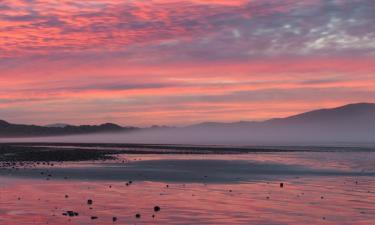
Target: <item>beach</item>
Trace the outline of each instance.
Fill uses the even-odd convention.
[[[22,146],[33,151],[59,151],[62,156],[69,156],[65,152],[94,151],[103,151],[103,155],[93,154],[93,159],[88,158],[72,161],[63,157],[59,161],[35,160],[28,162],[12,162],[10,166],[3,165],[0,171],[1,185],[0,224],[41,224],[233,224],[300,224],[307,221],[313,224],[371,224],[375,218],[375,164],[375,153],[369,148],[287,148],[256,148],[252,147],[234,148],[231,154],[229,147],[197,146],[147,146],[60,144],[26,144]],[[68,211],[76,212],[78,216],[69,216]],[[87,200],[92,200],[92,204],[88,204]]]

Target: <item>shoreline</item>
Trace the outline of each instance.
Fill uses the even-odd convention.
[[[217,146],[173,145],[147,144],[97,144],[77,143],[78,144],[65,143],[0,143],[0,163],[41,162],[69,162],[78,161],[113,160],[117,159],[119,154],[137,155],[135,154],[150,155],[169,155],[173,154],[178,155],[232,155],[266,153],[274,153],[325,152],[336,152],[340,153],[361,152],[375,152],[375,148],[365,147],[317,147],[313,146],[309,147],[297,147],[293,146],[285,147],[282,146],[278,147],[260,146],[252,147],[237,147]]]

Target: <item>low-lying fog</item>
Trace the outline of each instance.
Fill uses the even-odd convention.
[[[346,129],[341,131],[333,130],[311,129],[304,130],[300,128],[296,129],[291,128],[266,130],[262,129],[257,130],[243,128],[229,129],[216,129],[213,127],[208,127],[204,128],[200,127],[198,128],[176,128],[154,129],[146,129],[137,131],[120,133],[106,133],[83,135],[79,135],[52,137],[20,138],[0,138],[0,142],[44,142],[89,143],[132,143],[155,144],[181,144],[204,145],[301,145],[347,145],[360,145],[375,144],[374,133],[370,131],[354,132]]]

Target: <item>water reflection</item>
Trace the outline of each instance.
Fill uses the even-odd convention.
[[[112,180],[56,179],[52,176],[49,180],[39,177],[32,179],[9,176],[0,176],[0,224],[13,225],[39,225],[52,224],[56,225],[71,224],[75,225],[88,224],[112,224],[112,217],[118,218],[115,224],[305,224],[372,224],[375,219],[375,176],[337,176],[333,174],[329,176],[277,176],[269,180],[262,179],[235,183],[225,182],[217,183],[203,182],[167,182],[133,181],[130,185],[128,179]],[[372,154],[362,155],[321,155],[312,153],[260,154],[221,156],[146,155],[122,156],[124,159],[142,164],[150,161],[203,160],[251,161],[273,163],[284,165],[302,165],[314,169],[335,169],[348,172],[374,171]],[[78,217],[68,217],[61,214],[70,210],[80,213]],[[76,166],[81,169],[84,165],[74,164],[64,164],[64,169]],[[154,212],[154,206],[160,206],[161,212]],[[92,167],[99,167],[103,163],[93,163]],[[94,200],[92,205],[87,204],[88,199]],[[207,171],[202,170],[200,175],[204,176]],[[108,162],[115,166],[119,162]],[[99,217],[92,221],[91,216]],[[280,188],[280,181],[285,185]],[[139,212],[140,218],[134,217]],[[239,176],[235,172],[232,177]]]

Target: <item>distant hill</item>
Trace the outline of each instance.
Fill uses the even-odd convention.
[[[312,111],[289,117],[281,119],[273,119],[265,122],[272,123],[291,123],[295,124],[302,123],[328,123],[330,124],[335,123],[339,123],[343,124],[356,122],[363,123],[375,122],[375,104],[369,103],[359,103],[355,104],[351,104],[335,108],[329,109],[323,109]]]
[[[47,127],[58,127],[63,128],[71,125],[63,123],[56,123],[54,124],[49,124],[44,126]]]
[[[187,144],[231,144],[235,145],[280,144],[296,144],[355,143],[375,143],[375,104],[369,103],[357,103],[329,109],[320,109],[284,118],[278,118],[260,122],[250,122],[244,121],[232,123],[224,123],[208,122],[180,128],[154,126],[150,128],[121,127],[115,124],[105,124],[94,126],[72,126],[68,125],[63,127],[46,127],[30,125],[21,125],[11,124],[5,121],[0,121],[0,137],[20,137],[53,136],[79,134],[86,134],[116,132],[118,134],[102,135],[95,135],[86,138],[88,141],[97,142],[106,142],[129,143],[133,142],[142,143]],[[83,141],[81,136],[78,140]]]
[[[54,136],[64,135],[87,134],[97,133],[112,132],[116,132],[131,131],[137,129],[133,127],[122,127],[118,125],[110,123],[107,123],[99,125],[88,125],[74,126],[66,124],[59,124],[43,126],[31,125],[12,124],[0,119],[0,137],[19,137]]]
[[[209,139],[216,139],[210,134],[213,134],[224,143],[259,143],[277,142],[281,143],[286,142],[330,142],[334,141],[339,142],[366,142],[370,141],[375,142],[375,104],[369,103],[357,103],[329,109],[324,109],[316,110],[284,118],[273,119],[261,122],[249,122],[223,123],[203,123],[187,127],[186,129],[195,136],[204,136]],[[185,136],[188,137],[186,132]]]
[[[206,122],[189,126],[190,128],[195,127],[199,128],[208,127],[216,128],[233,127],[247,127],[257,125],[279,125],[304,124],[311,123],[309,124],[322,123],[339,123],[343,124],[354,121],[361,122],[375,122],[375,103],[358,103],[356,104],[351,104],[335,108],[327,109],[322,109],[311,111],[305,113],[299,114],[284,118],[277,118],[268,120],[261,122],[247,121],[243,121],[231,123],[226,123]]]

